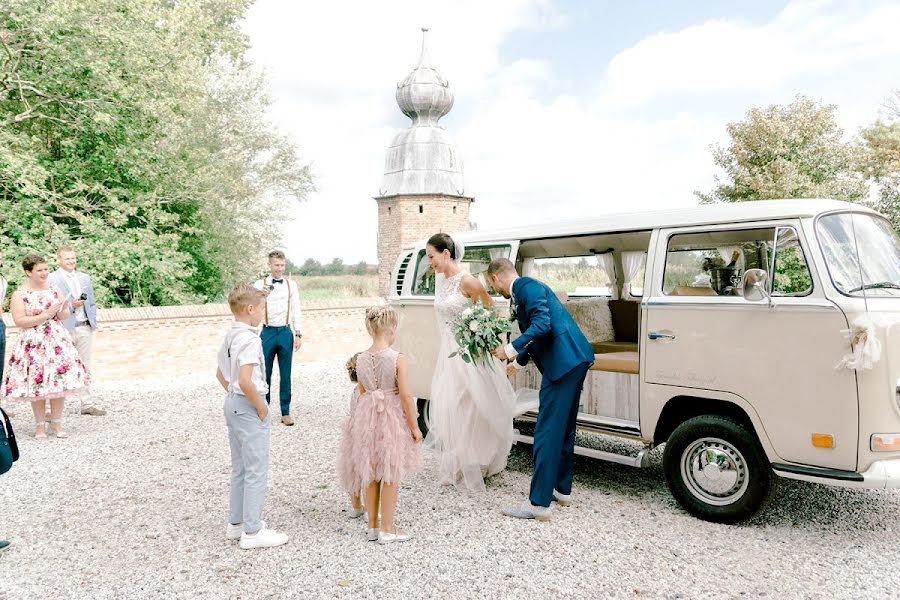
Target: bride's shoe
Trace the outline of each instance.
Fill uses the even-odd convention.
[[[36,428],[35,432],[34,437],[41,440],[47,439],[46,428],[46,421],[40,421],[36,423]]]

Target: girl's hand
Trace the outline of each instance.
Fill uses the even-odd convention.
[[[419,428],[417,426],[413,432],[412,431],[412,436],[414,440],[415,443],[419,443],[422,442],[423,438],[422,434]]]

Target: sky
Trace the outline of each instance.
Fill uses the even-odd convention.
[[[284,199],[284,248],[291,260],[377,262],[377,213],[375,200],[383,174],[385,153],[394,136],[411,124],[394,101],[396,85],[417,65],[424,26],[432,65],[447,79],[456,99],[453,110],[439,122],[456,141],[463,159],[467,189],[475,197],[471,218],[480,230],[576,218],[583,215],[695,205],[694,191],[710,191],[717,173],[710,147],[727,142],[726,124],[743,119],[750,108],[791,102],[799,93],[837,107],[836,116],[848,141],[879,116],[885,99],[900,86],[900,3],[895,0],[694,1],[530,0],[328,0],[256,0],[243,25],[251,43],[250,60],[268,76],[272,101],[269,117],[276,127],[294,141],[303,160],[311,164],[318,189],[304,202]]]

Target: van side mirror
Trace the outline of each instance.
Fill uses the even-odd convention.
[[[743,296],[746,301],[756,302],[768,299],[770,308],[773,304],[770,295],[766,289],[766,284],[768,277],[767,272],[761,269],[749,269],[744,273],[742,281]]]

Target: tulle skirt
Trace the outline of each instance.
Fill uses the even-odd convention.
[[[484,479],[505,469],[513,438],[513,413],[516,401],[516,395],[507,377],[504,364],[491,356],[489,366],[479,362],[467,363],[458,357],[448,358],[457,345],[446,330],[442,335],[431,388],[431,396],[426,417],[429,429],[425,445],[435,453],[440,482],[475,492],[485,490]]]
[[[395,392],[375,390],[380,393],[366,392],[357,399],[349,417],[343,422],[338,468],[338,474],[341,487],[350,494],[360,493],[371,481],[380,481],[384,483],[399,483],[417,470],[420,465],[420,448],[414,441],[404,416],[399,395]]]

